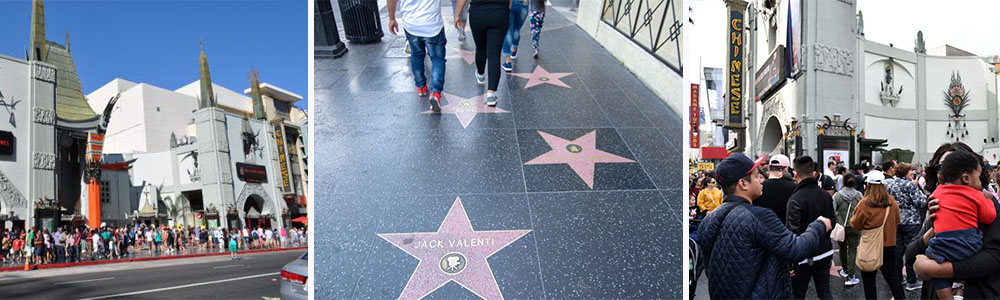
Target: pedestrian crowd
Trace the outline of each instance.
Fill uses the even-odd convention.
[[[479,84],[486,85],[485,104],[494,107],[498,101],[497,91],[502,68],[505,72],[513,72],[513,60],[517,58],[521,35],[520,31],[526,21],[530,21],[531,41],[534,59],[539,57],[539,42],[546,9],[545,0],[451,0],[453,11],[444,12],[454,16],[454,26],[458,33],[457,39],[463,42],[466,38],[466,24],[469,28],[475,44],[475,53],[476,77]],[[401,24],[407,41],[407,52],[410,56],[412,72],[418,95],[422,97],[428,96],[432,111],[440,111],[445,78],[445,60],[447,39],[445,33],[440,0],[388,0],[389,32],[394,35],[398,33]],[[429,57],[431,62],[430,80],[429,85],[425,72],[425,57]],[[397,21],[397,10],[400,16]]]
[[[698,256],[693,269],[692,298],[699,275],[707,276],[709,296],[713,299],[804,299],[811,283],[819,299],[832,299],[831,280],[834,252],[838,252],[841,269],[837,271],[848,289],[861,283],[866,299],[877,299],[876,275],[880,273],[894,299],[906,299],[904,290],[919,291],[922,299],[1000,299],[1000,227],[995,226],[998,205],[997,169],[963,142],[942,144],[925,166],[886,159],[877,166],[864,162],[848,168],[835,157],[824,163],[809,156],[800,156],[791,161],[786,155],[762,156],[754,160],[741,153],[732,154],[709,172],[699,171],[690,176],[689,218]]]
[[[0,265],[11,265],[63,263],[127,258],[145,253],[150,256],[165,255],[184,255],[189,254],[228,251],[236,252],[229,245],[228,241],[232,239],[236,241],[238,249],[250,250],[302,246],[307,245],[306,231],[299,229],[248,228],[228,230],[221,228],[210,229],[192,226],[182,227],[154,226],[141,224],[133,226],[106,226],[92,230],[84,226],[74,227],[59,227],[55,231],[33,227],[29,230],[0,228]]]

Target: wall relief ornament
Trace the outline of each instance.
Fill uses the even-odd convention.
[[[945,134],[950,138],[959,141],[969,135],[966,125],[965,116],[962,112],[965,108],[969,106],[969,91],[965,89],[962,83],[959,71],[954,71],[951,77],[951,82],[948,89],[944,93],[944,99],[946,106],[950,108],[951,112],[951,122]]]
[[[814,47],[815,69],[821,71],[848,76],[853,76],[854,72],[854,53],[850,51],[817,43]]]
[[[894,87],[894,68],[893,61],[891,58],[884,62],[884,79],[881,84],[880,98],[883,106],[895,107],[898,103],[904,87],[901,84],[897,92]]]
[[[55,111],[49,109],[38,107],[34,107],[32,113],[33,122],[45,125],[54,125],[56,120]]]
[[[44,81],[48,82],[55,83],[56,75],[56,69],[41,65],[37,64],[33,64],[33,78]]]
[[[54,154],[50,153],[33,153],[33,166],[35,169],[46,170],[55,170],[55,164],[56,158]]]
[[[27,201],[23,195],[4,173],[0,172],[0,197],[1,195],[0,201],[2,201],[4,206],[8,207],[8,211],[11,208],[22,208],[26,207]]]

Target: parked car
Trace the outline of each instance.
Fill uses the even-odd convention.
[[[305,251],[300,257],[285,265],[280,272],[280,276],[282,280],[280,294],[282,300],[308,300],[308,270],[309,266],[308,259],[308,251]]]

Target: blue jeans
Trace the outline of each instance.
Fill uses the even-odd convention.
[[[511,0],[510,19],[510,24],[504,40],[502,51],[503,56],[510,56],[512,51],[512,47],[518,47],[520,40],[520,31],[527,18],[529,8],[527,0]]]
[[[977,228],[969,228],[971,229],[953,230],[936,233],[928,242],[927,255],[939,263],[946,261],[957,261],[966,259],[976,254],[981,250],[983,243],[983,236],[981,231]],[[952,283],[952,279],[940,278],[933,279],[934,290],[938,290],[951,287]]]
[[[411,70],[417,87],[423,87],[428,83],[425,74],[424,58],[427,54],[432,61],[431,76],[431,83],[429,89],[432,92],[440,92],[443,90],[445,71],[445,56],[446,50],[445,46],[447,41],[443,28],[439,34],[433,37],[421,37],[412,35],[408,32],[405,33],[409,43],[411,51]]]

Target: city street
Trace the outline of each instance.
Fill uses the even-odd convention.
[[[220,256],[140,262],[19,272],[0,273],[0,298],[11,299],[35,298],[54,299],[133,299],[137,298],[186,299],[247,299],[278,298],[281,280],[278,274],[284,265],[302,255],[303,250],[294,250],[241,255],[242,260],[234,261],[227,256]]]

